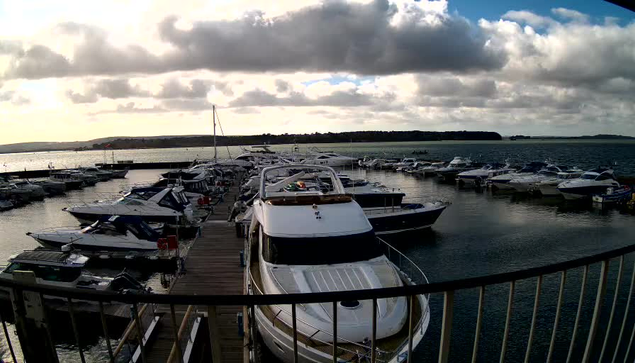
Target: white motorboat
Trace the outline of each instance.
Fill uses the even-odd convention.
[[[344,156],[336,153],[330,152],[324,152],[313,150],[311,154],[305,159],[301,161],[302,164],[315,165],[322,165],[332,167],[339,167],[357,165],[357,159],[352,157]]]
[[[262,173],[259,197],[253,202],[253,216],[249,232],[248,279],[250,294],[265,294],[306,293],[394,287],[410,284],[410,280],[383,255],[382,243],[374,234],[372,227],[361,208],[345,191],[333,170],[322,166],[310,167],[294,165],[299,171],[292,176],[271,184],[266,184],[268,172],[274,172],[282,167],[266,168]],[[336,310],[338,326],[336,339],[333,335],[333,305],[329,303],[303,304],[297,311],[297,350],[303,362],[332,362],[332,341],[338,340],[338,361],[345,361],[370,359],[371,346],[368,339],[372,326],[372,302],[355,300],[338,302]],[[405,297],[377,299],[376,347],[385,362],[401,362],[408,350],[407,302]],[[294,362],[291,305],[257,305],[255,309],[256,326],[267,346],[276,357],[285,362]],[[426,332],[430,317],[427,296],[417,296],[413,305],[414,321],[413,347],[417,346]],[[333,189],[308,189],[300,191],[289,191],[286,186],[325,171],[331,175]]]
[[[402,171],[407,168],[411,167],[413,165],[417,162],[416,158],[403,158],[401,161],[393,165],[394,170],[397,171]]]
[[[489,163],[478,169],[470,170],[459,173],[456,180],[459,185],[464,186],[484,185],[487,179],[500,175],[506,174],[515,171],[507,164],[493,163]]]
[[[594,195],[599,195],[606,194],[608,189],[611,188],[616,189],[620,187],[619,183],[615,178],[613,170],[611,169],[598,168],[593,170],[588,171],[582,174],[581,178],[565,181],[558,185],[558,189],[567,200],[572,200],[589,198]]]
[[[31,200],[42,200],[46,197],[46,193],[42,187],[27,180],[14,180],[13,183],[17,188],[22,190],[26,190],[30,193],[28,198]]]
[[[449,163],[447,167],[440,168],[435,172],[441,181],[450,182],[454,182],[458,174],[464,171],[466,171],[473,167],[471,159],[457,156]]]
[[[114,179],[124,179],[129,171],[129,167],[127,167],[121,170],[108,170],[111,172],[113,180]]]
[[[139,217],[121,216],[103,217],[103,218],[89,226],[84,228],[79,227],[55,228],[27,234],[46,247],[60,248],[66,245],[72,245],[74,249],[97,251],[154,251],[158,249],[159,234]]]
[[[446,163],[444,162],[434,162],[429,165],[430,166],[425,166],[420,169],[419,172],[422,175],[426,177],[429,176],[434,176],[438,170],[445,167]]]
[[[536,189],[537,184],[545,180],[552,179],[557,177],[558,173],[562,172],[567,169],[553,165],[549,165],[534,174],[520,176],[516,176],[507,183],[508,187],[514,189],[514,191],[523,193],[524,192],[530,192]]]
[[[79,168],[78,170],[82,172],[83,174],[90,175],[95,177],[100,181],[107,181],[111,179],[112,179],[112,172],[96,168],[97,167],[87,167],[83,168]]]
[[[552,178],[541,181],[535,185],[535,189],[540,191],[541,195],[546,196],[560,196],[561,194],[557,187],[561,183],[568,180],[573,179],[579,178],[582,174],[583,170],[576,168],[567,168],[561,167],[566,170],[559,172],[555,178]]]
[[[492,177],[487,180],[490,186],[494,187],[499,190],[515,190],[512,186],[508,185],[511,180],[515,178],[528,176],[532,175],[536,173],[549,165],[547,163],[539,162],[531,162],[526,164],[517,172],[512,172]]]
[[[19,280],[24,280],[23,275],[31,275],[37,284],[56,287],[86,289],[95,290],[111,290],[116,291],[129,290],[146,291],[143,286],[126,273],[121,273],[114,278],[95,276],[82,270],[88,260],[86,256],[76,253],[40,250],[26,251],[10,257],[9,264],[0,274],[0,279],[11,280],[17,279],[16,274],[20,275]]]
[[[169,223],[175,224],[178,220],[181,223],[194,223],[193,216],[192,206],[183,193],[183,187],[154,188],[150,187],[148,188],[135,188],[116,201],[104,201],[83,205],[77,205],[63,209],[70,213],[80,221],[91,223],[100,219],[105,216],[137,216],[142,218],[146,222]]]
[[[399,233],[412,232],[428,228],[432,226],[447,207],[448,203],[439,202],[419,203],[406,203],[392,207],[385,207],[363,208],[364,212],[372,226],[376,235],[393,234]]]
[[[59,181],[55,181],[48,179],[43,180],[32,180],[31,182],[36,185],[42,187],[45,193],[50,196],[57,195],[63,195],[66,191],[66,183]]]
[[[66,190],[72,190],[81,189],[85,185],[83,179],[76,173],[66,170],[56,171],[51,172],[49,179],[56,182],[64,182],[65,184]]]

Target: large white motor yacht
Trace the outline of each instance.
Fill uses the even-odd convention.
[[[177,187],[157,188],[152,187],[148,188],[135,188],[116,201],[105,201],[82,205],[77,205],[63,209],[70,213],[82,222],[94,222],[105,216],[138,216],[147,222],[167,223],[184,222],[193,222],[193,213],[191,205],[189,201],[184,194],[182,187]]]
[[[253,215],[248,238],[249,282],[250,294],[316,293],[321,292],[396,287],[413,283],[383,253],[384,243],[376,237],[372,227],[359,205],[345,192],[342,184],[331,168],[320,166],[292,165],[295,174],[282,180],[278,179],[280,167],[266,168],[262,173],[259,197],[253,202]],[[333,303],[298,304],[297,313],[297,340],[298,354],[301,362],[332,362],[333,322]],[[354,301],[341,301],[336,306],[337,322],[337,361],[365,361],[371,354],[370,333],[372,329],[372,301]],[[377,299],[376,348],[382,362],[402,362],[408,350],[408,310],[406,297]],[[277,358],[285,362],[293,362],[292,306],[288,305],[260,305],[255,308],[256,325],[266,345]],[[420,342],[427,329],[430,317],[427,296],[416,296],[413,307],[414,323],[413,348]],[[308,188],[300,192],[285,187],[293,183],[299,183],[314,175],[318,186],[321,182],[318,177],[327,171],[331,178],[332,189]],[[270,171],[275,176],[275,183],[267,183]]]
[[[540,191],[541,195],[546,196],[557,196],[562,195],[558,189],[558,185],[567,180],[579,178],[584,171],[580,169],[576,168],[570,168],[560,167],[567,170],[557,173],[557,177],[544,180],[540,182],[535,185],[535,189]]]
[[[606,169],[600,168],[586,172],[579,178],[563,182],[558,185],[558,189],[566,199],[570,200],[590,198],[593,195],[605,194],[608,188],[616,188],[620,187],[620,183],[616,180],[612,169]]]

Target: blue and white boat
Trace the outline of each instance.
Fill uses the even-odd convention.
[[[558,189],[566,199],[571,200],[582,199],[589,198],[594,195],[601,195],[606,194],[608,189],[611,188],[615,189],[620,187],[619,182],[615,179],[614,170],[610,169],[599,168],[585,172],[580,178],[566,181],[558,185]]]

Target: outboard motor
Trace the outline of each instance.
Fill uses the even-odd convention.
[[[119,292],[127,291],[144,292],[148,292],[145,287],[127,272],[123,271],[114,277],[108,289]]]

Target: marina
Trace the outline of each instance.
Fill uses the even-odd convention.
[[[113,179],[41,201],[33,201],[20,208],[0,213],[0,217],[39,213],[40,205],[69,223],[79,223],[61,209],[74,205],[86,205],[98,195],[100,200],[126,200],[127,196],[148,193],[148,200],[162,200],[171,183],[184,182],[183,196],[189,199],[195,214],[201,219],[192,233],[178,220],[147,220],[151,223],[164,222],[168,233],[181,234],[177,249],[168,249],[168,237],[154,238],[154,225],[143,235],[126,228],[145,228],[136,217],[109,217],[123,212],[108,212],[91,226],[48,230],[38,220],[39,229],[21,225],[0,224],[0,228],[20,228],[24,249],[32,248],[35,239],[52,248],[51,238],[69,238],[93,262],[89,271],[113,276],[124,267],[153,290],[148,299],[139,296],[139,307],[133,308],[124,302],[107,307],[103,312],[108,322],[119,335],[110,341],[118,359],[153,362],[176,361],[178,355],[192,359],[229,362],[270,361],[276,356],[283,361],[293,361],[293,356],[275,354],[278,348],[265,340],[257,329],[267,319],[273,319],[279,334],[291,334],[293,330],[290,310],[277,317],[275,310],[261,310],[248,303],[242,304],[233,299],[230,305],[202,303],[198,299],[184,305],[187,296],[208,296],[234,298],[262,288],[262,282],[254,283],[247,274],[250,257],[247,251],[252,212],[249,208],[262,181],[256,168],[249,175],[247,169],[224,161],[216,166],[205,166],[206,170],[220,170],[207,174],[224,182],[210,182],[197,176],[202,169],[178,170],[129,169],[126,179]],[[336,170],[346,193],[359,203],[374,232],[386,239],[391,263],[412,274],[420,267],[435,283],[507,273],[563,262],[627,245],[634,232],[628,226],[633,217],[628,213],[626,196],[616,203],[570,202],[559,196],[540,195],[538,187],[511,192],[488,186],[488,179],[514,172],[511,166],[498,169],[473,167],[484,179],[482,184],[448,182],[446,173],[440,178],[416,172],[432,164],[415,159],[410,163],[398,162],[392,167],[379,170],[361,168],[359,163]],[[447,335],[439,312],[448,308],[447,302],[432,294],[425,304],[429,310],[429,329],[422,330],[413,347],[413,362],[429,361],[438,349],[435,342]],[[321,173],[293,177],[282,174],[267,180],[267,185],[277,185],[284,196],[324,193],[332,183]],[[152,251],[121,251],[87,248],[87,243],[108,245],[108,239],[120,235],[131,243],[143,236]],[[371,358],[372,346],[360,341],[357,347],[341,345],[343,360]],[[78,235],[112,227],[113,234],[100,242],[79,242]],[[539,351],[549,339],[550,328],[537,321],[534,336]],[[553,298],[558,289],[556,279],[545,279],[541,284],[543,299]],[[508,302],[497,285],[490,288],[490,303],[501,308]],[[299,328],[298,345],[329,341]],[[499,321],[480,333],[483,342],[493,338],[504,330]],[[76,303],[75,310],[85,314],[101,315],[96,306]],[[492,346],[484,346],[477,353],[485,360],[501,353]],[[173,296],[180,302],[171,306],[151,299],[158,295]],[[62,299],[48,306],[59,314],[70,314]],[[471,344],[471,338],[459,332],[453,332],[455,344]],[[456,313],[455,319],[469,321],[474,320],[473,309]],[[527,284],[518,283],[515,294],[533,296]],[[572,270],[567,284],[580,283],[579,270]],[[292,168],[310,168],[321,159],[313,158]],[[397,356],[408,357],[408,331],[405,324],[405,348]],[[506,355],[517,356],[522,348],[511,344]],[[276,164],[261,158],[251,161],[266,167]],[[321,351],[329,362],[331,349],[327,343]],[[103,358],[105,340],[100,339],[93,349],[101,349]],[[524,334],[521,324],[506,334]],[[543,243],[542,249],[526,248],[528,243]],[[130,309],[140,311],[139,318],[130,320]],[[281,346],[294,352],[292,338]],[[385,346],[377,361],[388,361]],[[521,300],[516,309],[532,309]],[[478,268],[465,269],[475,263],[475,256],[479,256]],[[48,228],[59,227],[59,222],[48,221]],[[615,278],[615,264],[606,274]],[[565,224],[568,237],[559,234]],[[456,300],[461,307],[474,296],[466,300]],[[576,312],[563,309],[563,317]],[[160,174],[168,181],[158,185]],[[137,342],[140,335],[146,336],[142,345]],[[72,350],[64,353],[72,362]],[[413,268],[402,264],[411,260]],[[619,302],[617,309],[628,308]],[[488,225],[487,229],[474,228],[481,225]],[[569,241],[578,241],[574,249]],[[103,336],[98,330],[91,333]],[[560,244],[550,243],[555,238]]]

